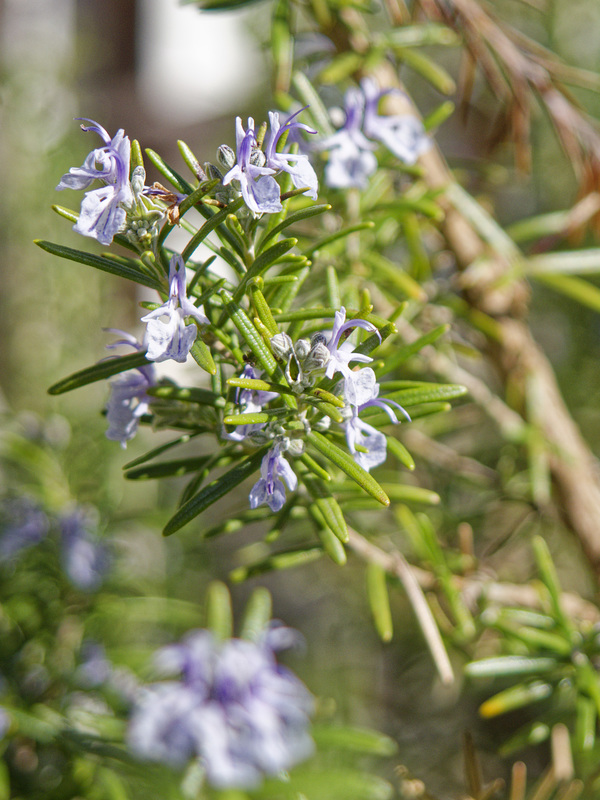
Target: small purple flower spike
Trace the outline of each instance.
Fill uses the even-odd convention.
[[[374,81],[365,77],[361,82],[361,87],[366,101],[363,130],[368,137],[380,141],[398,158],[405,163],[411,165],[415,163],[420,155],[431,147],[431,141],[427,136],[422,122],[411,114],[380,116],[377,112],[379,100],[384,96],[395,90],[379,90]]]
[[[179,676],[179,680],[171,680],[150,685],[139,692],[128,731],[128,745],[139,757],[183,767],[191,758],[201,757],[210,784],[218,788],[253,788],[259,785],[263,775],[275,775],[309,756],[314,748],[308,732],[309,717],[313,709],[313,700],[303,684],[291,673],[276,663],[272,637],[264,636],[256,642],[238,639],[218,642],[209,631],[199,630],[192,632],[179,644],[165,648],[157,653],[156,666],[166,675]]]
[[[245,202],[248,208],[256,214],[269,213],[281,212],[280,189],[273,176],[276,170],[268,166],[262,165],[256,161],[265,158],[263,153],[257,150],[257,142],[254,127],[254,119],[248,118],[247,124],[247,132],[243,129],[241,117],[236,117],[236,140],[237,162],[227,173],[223,179],[223,184],[226,185],[234,181],[238,182]]]
[[[106,409],[106,414],[109,425],[105,435],[108,439],[120,442],[122,447],[126,448],[128,441],[135,436],[140,418],[149,411],[150,398],[146,390],[156,384],[155,368],[153,364],[122,373],[110,382],[110,394]],[[112,349],[121,345],[128,345],[139,351],[145,350],[145,346],[139,343],[134,337],[127,333],[116,329],[106,329],[111,332],[119,334],[124,338],[106,347]]]
[[[312,134],[317,132],[303,123],[298,122],[293,119],[305,109],[303,108],[292,115],[281,125],[278,112],[269,112],[270,134],[267,146],[265,150],[266,160],[266,166],[277,171],[284,171],[290,174],[293,185],[297,188],[307,187],[306,195],[316,201],[318,190],[318,178],[306,154],[288,154],[278,153],[276,149],[279,140],[284,133],[300,129]]]
[[[210,322],[193,303],[187,298],[185,265],[180,255],[174,255],[170,262],[169,277],[170,295],[168,300],[161,306],[145,315],[140,320],[147,323],[146,339],[148,346],[146,357],[151,361],[160,362],[172,359],[180,363],[184,363],[197,336],[197,326],[193,323],[185,325],[185,316],[192,316],[203,326]],[[160,317],[167,316],[167,321],[163,322]]]
[[[250,507],[253,509],[265,503],[270,507],[273,512],[278,512],[283,506],[286,498],[284,485],[281,479],[286,483],[289,490],[294,491],[297,485],[298,479],[287,461],[281,453],[281,444],[276,443],[263,458],[261,465],[261,477],[253,487],[249,495]]]
[[[73,585],[82,590],[90,592],[99,589],[109,569],[111,561],[107,547],[99,538],[95,531],[96,521],[90,510],[82,507],[78,507],[58,520],[62,539],[62,558],[64,571]]]
[[[344,425],[348,447],[356,462],[368,472],[372,468],[378,466],[386,460],[387,440],[384,434],[359,418],[359,413],[366,408],[375,406],[383,409],[388,415],[393,423],[399,423],[398,419],[390,406],[394,405],[403,413],[407,420],[411,421],[407,412],[395,401],[378,398],[380,388],[373,370],[368,367],[357,372],[353,385],[354,403],[352,407],[352,416]],[[366,452],[358,451],[356,445],[366,448]]]
[[[365,101],[360,89],[352,88],[346,92],[345,99],[346,120],[344,126],[332,135],[319,142],[317,146],[319,150],[329,150],[329,159],[324,173],[328,187],[341,189],[354,188],[364,189],[368,184],[368,180],[377,168],[377,160],[373,152],[375,147],[361,131]]]
[[[109,245],[126,220],[125,207],[129,207],[135,201],[129,178],[130,164],[130,140],[120,128],[112,139],[104,128],[92,120],[83,119],[91,124],[87,126],[82,125],[82,130],[99,133],[106,146],[91,151],[81,167],[72,167],[69,172],[63,175],[56,189],[85,189],[95,180],[103,181],[104,186],[86,193],[81,205],[80,216],[73,229],[80,234],[94,238],[103,245]]]
[[[330,353],[330,360],[328,361],[325,374],[327,378],[332,378],[336,372],[340,372],[345,379],[344,390],[347,402],[356,405],[354,384],[358,374],[349,368],[349,361],[356,361],[364,363],[372,362],[372,357],[354,352],[354,345],[348,342],[343,342],[340,346],[340,340],[343,334],[354,328],[359,327],[371,332],[375,332],[379,336],[377,329],[372,323],[362,319],[354,319],[346,321],[346,309],[342,307],[335,314],[334,323],[330,338],[326,345]]]

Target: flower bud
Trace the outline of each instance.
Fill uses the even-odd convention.
[[[266,163],[266,157],[264,153],[259,148],[254,148],[251,153],[250,158],[250,163],[254,166],[260,167],[264,167]]]
[[[271,338],[270,342],[274,355],[278,358],[283,359],[287,357],[293,348],[293,342],[287,333],[278,333]]]
[[[146,175],[145,169],[141,166],[137,166],[133,171],[131,178],[131,186],[135,196],[138,197],[142,194],[144,187],[145,183]]]
[[[295,348],[295,352],[298,359],[301,360],[305,359],[308,355],[310,351],[311,347],[311,342],[307,339],[301,339],[296,342]]]
[[[232,148],[225,144],[223,144],[218,148],[217,153],[217,159],[220,165],[229,171],[235,165],[236,161],[236,157],[235,153]]]

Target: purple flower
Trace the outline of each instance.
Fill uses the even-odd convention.
[[[81,662],[75,671],[74,677],[77,684],[82,687],[87,689],[94,688],[104,685],[110,678],[112,671],[112,665],[108,659],[103,645],[96,641],[87,639],[83,642],[81,648]]]
[[[304,124],[293,120],[304,108],[291,115],[281,126],[279,119],[279,113],[269,111],[270,133],[268,143],[265,150],[266,160],[266,166],[278,172],[284,171],[290,174],[293,185],[297,188],[308,187],[304,193],[313,199],[317,200],[318,184],[318,178],[306,154],[288,154],[278,153],[276,148],[279,140],[284,133],[300,129],[315,135],[316,131]]]
[[[72,167],[69,172],[63,175],[56,189],[85,189],[95,180],[101,180],[104,185],[86,193],[81,205],[79,218],[73,229],[80,234],[94,238],[104,245],[109,245],[126,220],[125,207],[129,207],[134,200],[129,178],[130,164],[130,140],[120,128],[112,139],[104,128],[92,120],[85,119],[90,125],[80,127],[87,132],[92,131],[98,133],[104,141],[104,146],[91,151],[81,167]]]
[[[49,532],[50,524],[47,515],[33,499],[24,496],[4,498],[0,507],[0,561],[7,561],[13,558],[21,551],[37,544],[43,540]]]
[[[149,361],[161,362],[172,359],[180,363],[184,363],[197,336],[197,326],[193,323],[185,325],[185,316],[193,316],[202,326],[210,322],[193,303],[187,298],[185,265],[180,255],[175,255],[170,259],[169,278],[169,299],[161,306],[145,315],[140,320],[147,323],[146,340],[148,346],[146,356]],[[161,317],[167,317],[165,322]]]
[[[61,533],[62,554],[63,568],[72,584],[83,591],[94,591],[99,588],[110,566],[110,557],[106,545],[102,543],[96,533],[96,523],[95,514],[91,513],[90,509],[79,507],[58,520]]]
[[[432,146],[421,121],[412,114],[380,116],[377,111],[379,100],[384,96],[395,90],[379,90],[374,81],[365,77],[361,82],[361,87],[366,101],[363,131],[369,137],[380,141],[398,158],[405,163],[414,164],[420,155]]]
[[[372,357],[354,352],[354,345],[345,341],[340,344],[340,340],[344,334],[348,335],[349,331],[357,327],[379,334],[375,326],[363,319],[354,319],[346,321],[346,309],[342,307],[335,314],[334,323],[329,340],[326,345],[330,355],[325,372],[326,378],[332,378],[336,372],[340,372],[345,379],[344,388],[346,399],[349,404],[356,404],[356,391],[354,387],[357,376],[361,374],[353,372],[348,365],[351,360],[366,363],[373,361]]]
[[[352,415],[344,425],[348,447],[356,462],[367,471],[383,463],[386,458],[387,440],[384,434],[359,418],[359,413],[366,408],[375,406],[384,409],[393,423],[399,423],[398,419],[390,406],[395,405],[410,422],[409,414],[395,401],[378,398],[380,388],[373,370],[368,367],[357,372],[353,385],[354,402],[351,406]],[[366,450],[366,452],[357,450],[357,445]]]
[[[329,150],[329,159],[325,171],[326,183],[333,188],[366,188],[369,179],[377,167],[377,160],[373,152],[375,146],[371,140],[381,142],[398,158],[408,164],[414,164],[418,158],[431,144],[425,132],[422,122],[411,114],[382,116],[378,114],[379,99],[395,89],[380,90],[372,79],[366,78],[361,81],[361,88],[350,88],[345,94],[345,106],[346,120],[343,127],[316,145],[318,149]]]
[[[238,182],[245,202],[248,208],[256,214],[267,213],[275,213],[282,210],[279,185],[272,176],[277,171],[265,164],[265,155],[258,149],[254,126],[254,119],[248,118],[247,124],[247,132],[243,129],[241,117],[236,117],[236,140],[237,162],[227,173],[223,179],[223,184],[227,185],[234,180]]]
[[[128,741],[132,750],[143,758],[182,767],[192,757],[201,756],[210,783],[219,788],[233,787],[248,788],[257,786],[264,774],[277,774],[310,755],[313,746],[307,730],[313,702],[304,685],[290,672],[277,664],[268,636],[257,642],[235,639],[218,642],[209,631],[193,631],[182,643],[165,648],[157,654],[156,665],[165,675],[177,675],[180,679],[149,685],[138,695],[128,733]]]
[[[369,178],[377,169],[377,160],[372,151],[376,148],[361,131],[365,101],[363,94],[356,87],[346,91],[345,100],[346,121],[343,127],[316,145],[322,150],[329,150],[329,159],[325,171],[326,183],[332,188],[366,188]]]
[[[119,441],[124,449],[128,441],[135,436],[140,418],[149,411],[150,398],[147,394],[147,389],[156,384],[155,369],[151,363],[146,367],[142,367],[122,373],[110,382],[110,396],[107,404],[106,413],[109,426],[106,432],[106,437],[111,440]],[[106,347],[110,349],[125,344],[129,345],[140,351],[145,348],[132,335],[113,329],[108,329],[113,332],[121,334],[125,338]]]
[[[250,507],[253,509],[265,503],[270,507],[273,512],[278,512],[285,503],[285,488],[281,478],[286,483],[289,490],[294,491],[297,485],[298,479],[287,461],[281,453],[282,445],[277,442],[263,458],[261,464],[261,477],[253,487],[249,494]]]

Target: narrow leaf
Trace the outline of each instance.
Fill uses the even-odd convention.
[[[42,240],[34,240],[35,244],[45,251],[62,258],[83,264],[126,279],[159,291],[164,291],[164,286],[155,278],[141,270],[135,270],[118,260],[105,256],[99,256]]]
[[[369,603],[375,624],[376,629],[383,642],[388,642],[392,640],[393,634],[393,628],[391,611],[389,601],[385,570],[377,564],[369,562],[367,566],[367,591]]]
[[[384,490],[372,476],[356,463],[352,456],[338,447],[317,431],[311,431],[307,436],[307,440],[319,453],[327,458],[343,471],[368,493],[384,506],[388,506],[390,501]]]
[[[263,448],[238,464],[222,476],[213,481],[185,503],[169,521],[163,531],[163,536],[169,536],[177,531],[242,482],[259,468],[260,463],[269,448]]]
[[[124,371],[150,365],[144,354],[138,352],[108,359],[90,367],[72,374],[53,385],[48,389],[48,393],[52,395],[62,394],[85,385],[105,379]]]

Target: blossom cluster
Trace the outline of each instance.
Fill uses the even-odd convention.
[[[391,406],[395,406],[409,422],[409,414],[395,401],[378,398],[380,388],[374,371],[368,366],[357,371],[349,367],[351,362],[367,363],[373,360],[370,356],[355,351],[355,347],[346,337],[357,327],[378,335],[377,327],[362,318],[346,320],[346,311],[343,306],[335,315],[332,330],[328,333],[317,333],[311,340],[301,339],[294,344],[288,334],[277,334],[271,341],[274,352],[286,362],[286,376],[293,389],[300,393],[321,377],[332,379],[337,372],[343,377],[336,389],[344,400],[343,427],[348,447],[356,462],[367,471],[382,464],[386,460],[387,440],[384,434],[360,418],[359,413],[368,408],[377,406],[386,412],[393,424],[399,421]],[[262,460],[260,478],[252,489],[249,496],[251,509],[266,503],[274,513],[284,506],[286,496],[284,482],[291,492],[297,488],[297,477],[283,454],[288,451],[293,455],[300,455],[303,450],[302,440],[290,437],[281,424],[263,424],[243,425],[234,432],[224,435],[238,440],[245,438],[263,442],[272,439],[273,444]],[[246,414],[260,410],[273,399],[273,393],[247,390],[237,395],[241,413]],[[260,373],[248,365],[243,372],[244,377],[259,378]],[[304,417],[304,430],[310,429],[310,420]]]
[[[34,500],[26,496],[5,497],[0,504],[0,565],[7,567],[14,564],[26,550],[42,543],[51,535],[58,540],[62,567],[69,581],[77,588],[84,591],[95,591],[100,587],[109,569],[111,561],[109,551],[96,532],[97,524],[94,510],[87,507],[77,506],[55,516],[51,515]]]
[[[373,80],[364,77],[359,88],[353,87],[347,90],[345,97],[345,121],[342,127],[333,134],[317,143],[316,149],[328,151],[329,155],[325,171],[326,182],[330,187],[342,189],[354,188],[365,189],[378,164],[374,151],[377,146],[373,141],[381,143],[401,161],[410,165],[415,163],[420,155],[430,147],[430,141],[426,135],[422,122],[413,114],[383,115],[378,114],[379,100],[393,90],[379,90]]]
[[[295,675],[277,663],[274,652],[286,644],[288,629],[276,628],[264,634],[258,642],[241,639],[218,640],[208,630],[197,630],[188,634],[182,642],[162,649],[156,654],[155,667],[168,679],[141,687],[137,694],[128,732],[128,744],[139,757],[177,767],[185,765],[193,758],[200,758],[210,783],[217,787],[252,787],[258,785],[264,775],[276,775],[309,756],[314,748],[307,728],[313,708],[313,698]]]

